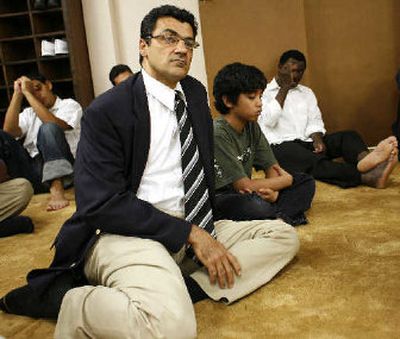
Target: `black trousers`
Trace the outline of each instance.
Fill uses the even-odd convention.
[[[280,191],[278,199],[275,203],[271,203],[264,200],[255,193],[249,194],[242,194],[235,192],[218,193],[216,196],[216,219],[227,219],[236,221],[274,219],[280,218],[293,226],[308,223],[304,212],[310,208],[315,191],[315,181],[310,175],[303,173],[293,173],[293,184],[289,187]]]
[[[273,151],[281,167],[291,173],[298,172],[304,172],[310,174],[316,179],[345,188],[357,186],[361,184],[361,175],[357,169],[358,157],[361,152],[368,151],[367,147],[359,134],[354,131],[343,131],[325,135],[323,139],[327,149],[326,154],[317,154],[313,152],[314,148],[312,142],[306,142],[299,140],[285,142],[272,146]],[[333,159],[343,157],[344,162],[333,161]]]

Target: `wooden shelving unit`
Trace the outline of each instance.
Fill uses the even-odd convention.
[[[13,83],[18,77],[34,72],[39,72],[53,82],[53,91],[61,97],[71,97],[76,99],[84,108],[90,103],[94,96],[84,27],[81,0],[61,0],[60,7],[41,10],[34,10],[34,0],[0,0],[0,122],[1,126],[10,100],[13,93]],[[67,41],[69,53],[52,56],[41,56],[41,40],[55,41],[53,39],[63,39]]]

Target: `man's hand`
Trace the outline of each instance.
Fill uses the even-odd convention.
[[[326,146],[323,141],[322,134],[323,133],[314,133],[309,137],[311,137],[313,141],[314,153],[321,154],[325,153],[326,149]]]
[[[297,86],[297,83],[293,81],[293,76],[290,65],[291,64],[287,63],[282,66],[282,67],[278,69],[278,72],[277,81],[280,87],[287,90],[293,88]]]
[[[230,288],[234,286],[234,274],[240,276],[241,272],[241,267],[235,256],[232,255],[220,242],[216,240],[207,232],[195,225],[192,225],[192,229],[189,235],[188,241],[192,246],[197,257],[204,265],[207,268],[211,284],[215,284],[217,280],[220,288],[225,288],[226,286]]]
[[[326,147],[323,141],[322,140],[320,141],[314,141],[313,143],[314,149],[314,153],[319,153],[317,154],[321,153],[321,154],[325,152],[326,148]]]

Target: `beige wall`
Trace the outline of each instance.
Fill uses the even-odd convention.
[[[338,130],[346,128],[356,129],[371,143],[375,143],[385,136],[390,132],[390,125],[394,121],[398,97],[394,77],[400,64],[400,0],[304,0],[309,61],[313,66],[311,74],[311,83],[319,99],[325,122],[329,130]]]
[[[82,5],[84,14],[86,34],[88,42],[89,56],[91,64],[95,96],[110,88],[111,84],[108,79],[108,73],[112,66],[119,63],[128,64],[134,71],[140,69],[138,58],[139,53],[138,49],[138,45],[140,33],[140,23],[143,18],[152,8],[165,4],[175,4],[176,6],[185,8],[192,12],[200,23],[199,16],[198,0],[172,0],[168,1],[154,0],[82,0]],[[190,74],[207,85],[207,78],[203,50],[201,47],[194,51],[194,55]],[[200,26],[198,41],[202,47],[201,31]]]
[[[212,81],[216,73],[223,65],[235,61],[256,65],[263,70],[270,80],[274,75],[279,55],[285,50],[293,48],[302,50],[308,59],[309,65],[303,83],[313,88],[317,95],[324,118],[329,131],[353,128],[360,132],[369,144],[373,144],[390,133],[390,125],[394,119],[398,95],[394,80],[395,73],[400,65],[400,1],[396,0],[237,0],[206,0],[200,2],[200,9],[209,86],[212,92]]]

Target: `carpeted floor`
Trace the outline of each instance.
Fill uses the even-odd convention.
[[[228,307],[211,301],[204,301],[195,305],[199,338],[400,338],[400,165],[394,171],[389,188],[382,190],[361,187],[345,190],[321,183],[317,184],[317,192],[312,208],[308,213],[310,225],[298,228],[301,243],[301,248],[295,260],[272,281],[248,297]],[[49,263],[53,253],[48,249],[62,222],[73,213],[75,204],[59,212],[45,212],[47,194],[34,197],[24,214],[32,216],[37,229],[33,235],[21,235],[0,239],[0,296],[12,288],[24,284],[26,274],[32,267],[46,267]],[[53,322],[9,315],[0,312],[0,335],[9,338],[52,338],[55,324]],[[69,198],[73,200],[73,192],[69,191]]]

